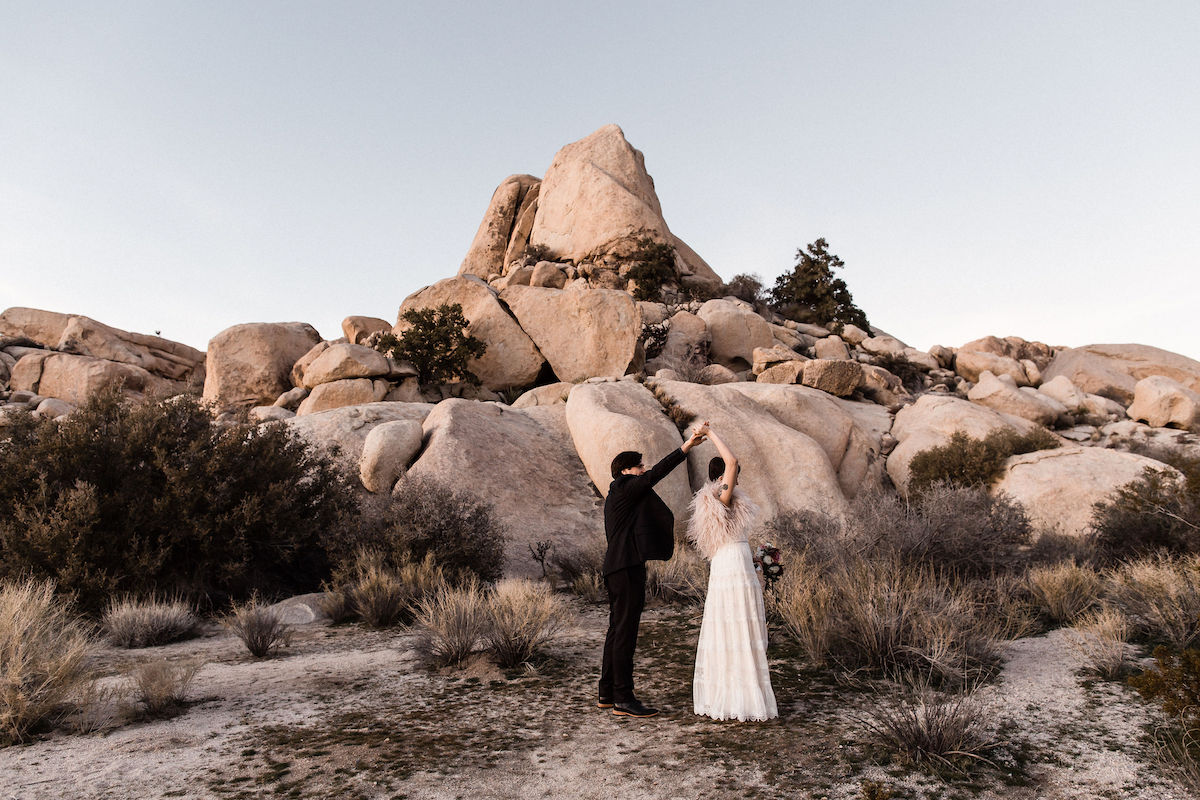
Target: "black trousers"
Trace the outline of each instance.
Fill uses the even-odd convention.
[[[623,569],[605,576],[610,608],[609,623],[604,645],[601,676],[599,682],[599,695],[620,703],[634,701],[633,662],[641,616],[645,604],[646,568],[642,565]]]

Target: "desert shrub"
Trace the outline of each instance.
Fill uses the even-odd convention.
[[[497,583],[486,599],[487,622],[483,637],[487,650],[500,667],[513,667],[531,660],[553,642],[570,620],[569,609],[550,590],[546,585],[522,579],[507,579]]]
[[[407,563],[421,563],[428,557],[441,569],[446,580],[457,585],[475,578],[486,584],[494,583],[503,573],[506,530],[492,504],[471,493],[456,489],[433,477],[408,475],[398,483],[391,497],[368,497],[363,500],[361,512],[343,527],[332,554],[339,571],[343,572],[352,567],[360,552],[366,551],[380,556],[385,566],[399,571]]]
[[[255,658],[264,658],[282,647],[290,646],[292,635],[291,628],[282,619],[277,610],[264,603],[255,596],[243,603],[234,603],[230,611],[221,621],[223,626],[232,632],[246,647]]]
[[[1054,624],[1069,624],[1099,603],[1104,589],[1104,580],[1091,567],[1079,566],[1069,562],[1031,568],[1025,578],[1030,593],[1041,614]]]
[[[909,493],[919,494],[934,483],[947,483],[959,486],[988,486],[1002,473],[1004,463],[1010,456],[1059,447],[1059,441],[1048,431],[1038,426],[1025,435],[1008,428],[994,430],[981,439],[972,437],[961,431],[955,432],[947,444],[916,453],[910,464]]]
[[[834,270],[844,268],[844,261],[828,251],[828,244],[824,238],[819,238],[804,249],[797,249],[796,263],[791,271],[778,276],[770,294],[771,307],[784,316],[800,322],[819,324],[834,323],[834,332],[840,334],[844,323],[853,324],[864,330],[869,330],[869,322],[864,312],[854,304],[852,296],[844,280],[834,276]]]
[[[402,557],[396,567],[389,566],[378,554],[363,552],[355,563],[352,580],[348,583],[347,593],[350,606],[359,617],[370,626],[376,628],[388,627],[398,623],[411,621],[420,601],[444,588],[445,580],[441,568],[436,564],[432,553],[427,553],[424,559],[417,561]]]
[[[725,295],[735,297],[754,306],[757,310],[765,306],[764,287],[760,276],[752,274],[740,274],[735,276],[721,289]]]
[[[647,563],[647,595],[664,601],[689,605],[703,602],[707,590],[708,572],[708,562],[688,544],[677,544],[674,556],[669,561],[652,561]]]
[[[470,322],[464,316],[462,305],[455,303],[426,308],[407,309],[400,316],[406,325],[398,337],[390,333],[385,333],[372,341],[372,347],[395,360],[410,362],[417,371],[419,383],[424,386],[434,386],[459,381],[478,386],[481,380],[467,368],[470,361],[479,358],[486,352],[487,344],[466,332]]]
[[[141,704],[141,712],[149,718],[159,718],[173,716],[183,707],[187,693],[197,673],[203,665],[201,661],[173,662],[162,659],[137,665],[129,679],[134,700]]]
[[[1043,530],[1034,541],[1028,552],[1029,563],[1035,565],[1049,565],[1061,563],[1069,563],[1081,565],[1095,565],[1099,559],[1092,537],[1067,534],[1052,530]]]
[[[639,340],[642,344],[646,360],[657,358],[661,353],[666,343],[669,330],[669,320],[661,323],[644,323]]]
[[[925,370],[901,354],[883,353],[872,357],[871,363],[888,371],[899,379],[903,387],[911,393],[917,394],[925,389],[925,379],[927,374]]]
[[[663,286],[677,281],[675,266],[675,249],[668,244],[657,242],[647,237],[637,240],[637,248],[629,257],[631,265],[625,275],[627,279],[634,282],[633,297],[639,301],[661,302]]]
[[[188,603],[178,599],[171,600],[150,595],[145,601],[129,597],[111,599],[101,619],[101,626],[108,639],[117,647],[138,648],[170,643],[193,635],[199,626],[199,620]]]
[[[54,584],[49,581],[26,580],[18,583],[0,583],[0,745],[22,742],[41,724],[52,722],[65,715],[70,699],[91,685],[93,675],[88,663],[92,642],[89,630],[55,594]]]
[[[1153,736],[1163,770],[1194,790],[1200,789],[1200,649],[1194,648],[1178,649],[1161,645],[1154,650],[1154,666],[1138,675],[1129,678],[1129,683],[1148,700],[1158,702],[1169,719],[1167,723],[1158,727]]]
[[[1185,475],[1182,483],[1170,471],[1146,468],[1141,477],[1121,487],[1108,499],[1097,503],[1093,508],[1092,526],[1094,543],[1100,556],[1109,562],[1132,559],[1155,553],[1187,554],[1200,552],[1200,460],[1181,458],[1176,461]]]
[[[1161,555],[1121,564],[1110,572],[1107,591],[1112,602],[1128,616],[1135,633],[1142,641],[1168,643],[1178,649],[1187,648],[1200,638],[1200,556],[1172,557]]]
[[[780,549],[786,564],[800,556],[825,566],[841,557],[847,545],[841,523],[834,518],[816,511],[805,509],[789,509],[764,522],[762,537],[776,544]]]
[[[984,754],[998,743],[985,726],[986,708],[971,692],[947,693],[939,691],[921,681],[910,683],[897,703],[882,697],[864,720],[865,726],[885,748],[895,753],[902,762],[932,768],[936,771],[947,769],[962,771],[973,762],[984,758]]]
[[[349,480],[332,456],[306,443],[284,425],[218,424],[194,396],[136,403],[124,400],[116,389],[98,394],[64,420],[25,421],[0,442],[0,578],[34,577],[54,579],[62,590],[73,592],[84,612],[99,614],[112,595],[145,595],[158,590],[213,604],[254,592],[297,593],[315,589],[329,569],[321,537],[353,503]]]
[[[691,383],[704,383],[706,375],[705,371],[709,364],[709,346],[707,342],[692,347],[685,353],[665,356],[662,360],[665,367],[675,372],[680,381]]]
[[[999,662],[1000,626],[980,607],[972,593],[925,565],[909,564],[894,555],[868,558],[852,553],[831,564],[790,566],[777,586],[778,599],[772,606],[796,638],[807,662],[818,665],[831,662],[849,670],[866,669],[894,677],[915,672],[928,673],[947,683],[959,683],[989,671]]]
[[[915,502],[917,513],[924,525],[925,536],[907,543],[907,559],[926,562],[963,576],[974,576],[1014,569],[1024,563],[1024,551],[1032,537],[1032,529],[1022,506],[1003,494],[992,497],[984,487],[957,487],[950,485],[936,484],[927,486]]]
[[[470,581],[460,588],[445,587],[421,600],[416,609],[416,622],[422,631],[417,647],[433,665],[440,666],[459,664],[475,650],[487,629],[487,613],[488,601],[485,593],[476,582]]]

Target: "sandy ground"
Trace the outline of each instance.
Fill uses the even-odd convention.
[[[963,798],[1184,800],[1191,795],[1158,773],[1145,732],[1154,712],[1124,685],[1085,678],[1063,630],[1013,642],[1000,679],[981,690],[991,722],[1006,742],[998,765],[940,777],[891,765],[860,723],[877,697],[794,668],[788,653],[772,647],[772,670],[782,718],[766,723],[719,723],[690,714],[690,651],[697,637],[699,611],[665,607],[647,611],[639,651],[639,693],[665,710],[651,721],[616,717],[594,708],[594,682],[604,619],[602,609],[580,605],[579,624],[538,666],[502,672],[479,657],[461,669],[436,671],[421,664],[412,632],[374,632],[355,627],[302,626],[291,648],[272,659],[254,662],[231,635],[214,630],[192,641],[134,652],[105,648],[99,655],[114,687],[133,664],[150,659],[204,659],[184,714],[168,720],[118,723],[100,734],[54,731],[23,745],[0,749],[0,800],[89,800],[93,798],[506,798],[719,798],[734,797],[861,798],[867,781],[885,786],[894,798]]]

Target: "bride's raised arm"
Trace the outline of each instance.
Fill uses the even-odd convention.
[[[725,442],[713,431],[709,429],[708,436],[716,447],[720,456],[724,462],[725,468],[722,478],[722,489],[719,498],[724,505],[729,506],[731,502],[738,475],[738,460]]]

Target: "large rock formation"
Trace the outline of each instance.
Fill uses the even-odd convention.
[[[145,394],[172,395],[199,386],[205,376],[205,354],[186,345],[159,337],[125,331],[101,323],[88,317],[14,306],[0,313],[0,338],[26,343],[20,359],[6,353],[3,369],[5,379],[9,373],[17,374],[13,388],[26,389],[79,404],[100,389],[113,384],[123,384],[126,394],[137,397]],[[30,356],[38,356],[25,363],[18,372],[16,363]]]
[[[1160,462],[1128,453],[1100,448],[1063,447],[1010,457],[1006,463],[1003,478],[992,488],[995,493],[1003,492],[1023,504],[1036,530],[1054,530],[1069,535],[1080,536],[1089,532],[1094,503],[1108,498],[1120,487],[1140,477],[1147,467],[1176,472]]]
[[[1190,429],[1200,425],[1200,395],[1177,381],[1164,376],[1151,376],[1138,381],[1135,387],[1134,400],[1127,410],[1131,419],[1143,421],[1153,427],[1174,427]]]
[[[439,403],[424,421],[426,443],[423,452],[409,470],[410,475],[428,476],[493,502],[498,516],[508,529],[506,548],[506,573],[533,577],[541,575],[530,555],[529,547],[542,540],[561,545],[577,544],[602,533],[602,515],[562,418],[566,409],[561,405],[516,410],[502,405],[453,399]]]
[[[433,404],[400,402],[377,402],[363,405],[342,407],[290,419],[285,423],[294,431],[310,442],[331,448],[336,447],[344,459],[351,464],[358,465],[368,436],[375,427],[387,422],[408,420],[422,422],[434,408]]]
[[[402,317],[406,311],[456,303],[462,306],[464,315],[469,322],[468,333],[484,342],[487,348],[482,356],[469,362],[468,367],[481,381],[483,386],[493,391],[526,386],[534,382],[544,362],[544,358],[530,337],[505,309],[497,298],[497,293],[485,283],[473,275],[465,275],[440,281],[409,296],[401,304],[394,332],[400,334],[410,326]]]
[[[39,350],[28,354],[16,361],[9,378],[12,389],[29,391],[44,397],[59,398],[75,405],[83,405],[93,395],[110,386],[120,386],[127,395],[134,397],[149,395],[166,396],[180,392],[180,383],[158,377],[137,366],[98,358],[60,353],[49,350]]]
[[[251,407],[257,405],[270,405],[284,392],[292,388],[291,374],[293,365],[322,339],[317,331],[305,322],[251,323],[232,326],[218,334],[209,342],[207,374],[203,394],[204,399],[221,407]]]
[[[791,425],[802,425],[813,432],[823,422],[816,417],[804,423],[805,411],[799,402],[791,411],[784,411],[786,402],[778,392],[794,391],[794,387],[766,386],[747,392],[740,390],[741,383],[711,386],[669,381],[655,381],[654,385],[682,408],[695,415],[697,422],[708,420],[731,446],[742,468],[741,486],[760,508],[760,522],[767,521],[784,510],[807,509],[841,517],[847,509],[837,472],[824,448],[811,436]],[[710,442],[705,442],[689,453],[693,491],[707,480],[707,462],[718,453]],[[835,434],[825,437],[827,445],[841,457],[845,452]],[[834,412],[840,418],[834,407],[826,406],[821,410]],[[781,411],[779,417],[771,413],[772,407]],[[756,402],[761,398],[767,405]]]
[[[506,255],[520,237],[520,228],[518,224],[523,214],[537,208],[540,180],[530,175],[512,175],[504,180],[495,191],[470,247],[459,269],[459,275],[474,275],[486,280],[494,276],[503,274],[507,262]],[[530,230],[526,228],[524,232],[524,242],[519,242],[519,250],[523,254]]]
[[[771,348],[774,343],[774,337],[768,323],[746,303],[730,299],[716,299],[705,302],[696,314],[705,322],[711,342],[709,354],[712,360],[736,371],[750,369],[753,363],[755,348]]]
[[[529,242],[531,246],[545,247],[554,257],[575,262],[594,260],[605,255],[627,256],[636,249],[637,241],[644,237],[676,247],[678,269],[681,273],[717,285],[721,280],[705,262],[671,232],[664,219],[653,181],[645,167],[643,154],[631,146],[618,126],[607,125],[581,140],[565,146],[556,155],[541,184]]]
[[[562,290],[540,287],[510,286],[501,293],[501,299],[512,311],[524,332],[528,335],[561,381],[578,382],[591,377],[623,375],[633,360],[641,330],[640,314],[631,296],[623,291],[591,288],[577,280]]]
[[[1151,375],[1161,375],[1177,381],[1193,391],[1200,392],[1200,361],[1154,347],[1136,344],[1096,344],[1060,350],[1043,372],[1043,381],[1064,375],[1076,386],[1085,392],[1119,399],[1126,406],[1133,401],[1136,382]]]
[[[629,450],[641,452],[647,468],[682,444],[682,437],[661,406],[648,389],[634,380],[579,384],[573,389],[565,406],[567,422],[576,451],[593,483],[601,494],[606,496],[611,480],[611,461],[618,453]],[[656,491],[674,512],[678,529],[686,522],[691,493],[686,469],[679,468],[657,485]]]

